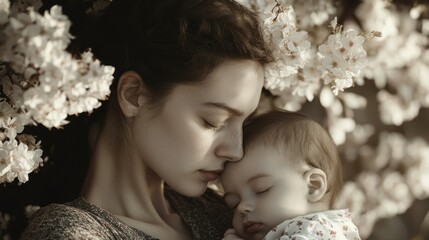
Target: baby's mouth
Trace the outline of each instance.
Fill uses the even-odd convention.
[[[263,224],[259,222],[248,221],[250,222],[244,222],[244,232],[247,234],[253,234],[260,231],[263,227]]]

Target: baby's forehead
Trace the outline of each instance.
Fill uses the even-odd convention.
[[[287,170],[299,168],[302,164],[306,165],[305,160],[301,159],[300,155],[295,152],[288,147],[284,146],[268,145],[262,144],[260,145],[254,145],[252,148],[245,152],[244,156],[241,160],[233,162],[227,162],[224,166],[224,172],[220,175],[237,175],[242,176],[252,174],[259,174],[260,170],[265,169],[269,169],[269,166],[273,166],[277,169],[283,169]],[[247,174],[244,174],[248,171],[251,171]]]
[[[272,150],[267,147],[268,151],[266,152],[261,152],[257,153],[253,151],[249,152],[247,156],[245,155],[242,160],[231,162],[227,162],[224,166],[224,170],[221,174],[221,178],[223,176],[229,178],[229,176],[233,176],[236,178],[243,176],[252,177],[251,175],[259,174],[264,168],[266,172],[269,167],[267,166],[273,166],[280,167],[281,164],[276,164],[279,162],[287,161],[283,156],[278,153],[271,154]]]
[[[279,181],[278,175],[274,174],[274,175],[268,172],[261,171],[251,172],[235,171],[227,173],[227,176],[221,177],[221,181],[223,188],[226,193],[234,193],[239,192],[244,189],[253,189],[261,186],[261,184],[265,185],[270,184],[274,184],[275,181]]]
[[[243,163],[241,159],[240,161],[234,162],[228,162],[225,164],[223,172],[220,175],[220,179],[222,183],[227,183],[233,181],[242,181],[247,175],[251,175],[253,171],[246,171],[246,168],[242,166],[244,162]]]
[[[228,174],[232,174],[230,173],[237,170],[236,169],[240,168],[240,164],[238,163],[242,161],[243,160],[240,160],[236,162],[229,162],[225,163],[224,168],[220,175],[221,177],[221,178],[230,175]]]

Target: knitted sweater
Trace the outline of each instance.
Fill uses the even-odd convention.
[[[101,209],[96,206],[89,203],[82,198],[79,198],[73,201],[63,204],[51,204],[35,212],[21,237],[22,240],[31,239],[104,239],[143,239],[152,240],[156,239],[141,231],[127,225],[108,212]],[[209,189],[201,198],[191,198],[183,196],[166,187],[165,196],[171,205],[179,214],[192,233],[194,239],[208,240],[213,239],[221,239],[225,231],[230,225],[232,217],[231,212],[224,204],[221,197]]]

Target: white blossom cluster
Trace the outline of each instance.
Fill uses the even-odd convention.
[[[358,226],[362,237],[367,238],[374,229],[375,222],[383,218],[388,218],[405,212],[413,203],[415,199],[429,199],[429,144],[421,138],[406,139],[402,134],[382,132],[378,134],[379,142],[376,148],[367,143],[369,136],[375,132],[373,125],[368,125],[366,131],[359,131],[363,137],[356,136],[358,124],[355,129],[346,134],[344,154],[348,159],[358,160],[363,169],[354,180],[346,183],[341,196],[337,203],[337,207],[348,207],[352,209],[354,220]],[[368,0],[362,2],[357,9],[356,14],[364,30],[379,29],[383,31],[383,36],[366,44],[368,64],[362,71],[365,78],[373,80],[377,91],[373,93],[378,101],[379,119],[383,124],[401,126],[404,122],[412,120],[418,117],[422,107],[428,108],[429,81],[427,79],[429,72],[429,34],[425,33],[424,29],[419,30],[419,22],[413,7],[409,13],[392,6],[386,1],[378,0]],[[424,130],[427,126],[419,126]]]
[[[365,0],[357,9],[356,14],[361,21],[364,29],[370,29],[372,28],[383,29],[383,37],[380,38],[368,45],[368,50],[371,54],[368,55],[369,66],[364,71],[364,75],[368,78],[374,80],[376,85],[380,90],[377,96],[379,103],[380,119],[385,124],[401,125],[404,121],[409,121],[417,117],[421,107],[429,107],[429,85],[426,77],[429,72],[429,52],[428,48],[429,42],[428,35],[424,35],[424,29],[418,32],[419,22],[414,18],[417,18],[419,5],[407,12],[398,10],[392,7],[388,2],[381,0]]]
[[[19,135],[27,124],[41,124],[49,128],[58,128],[67,123],[66,119],[68,115],[73,115],[85,112],[90,112],[101,105],[100,101],[105,100],[110,93],[110,88],[113,78],[114,67],[102,66],[98,60],[94,59],[91,52],[84,52],[78,60],[66,51],[72,37],[69,33],[71,23],[58,6],[53,7],[42,16],[32,8],[28,8],[24,12],[15,10],[25,6],[25,1],[20,1],[11,5],[6,1],[2,0],[3,12],[11,14],[2,23],[0,30],[0,73],[2,96],[0,107],[1,114],[0,121],[2,132],[0,150],[0,182],[10,182],[17,178],[21,182],[28,181],[28,174],[37,168],[42,164],[40,143],[35,143],[33,136]]]
[[[272,46],[274,50],[275,62],[268,64],[265,68],[265,87],[273,92],[281,92],[287,88],[290,89],[295,89],[306,88],[305,80],[302,72],[298,73],[299,69],[303,68],[305,63],[310,56],[309,52],[310,46],[310,42],[307,40],[308,36],[307,32],[298,30],[296,26],[296,20],[294,11],[292,6],[284,8],[280,5],[277,5],[273,10],[273,11],[264,22],[264,31],[267,40]]]
[[[368,103],[364,97],[354,93],[343,92],[335,96],[329,87],[325,86],[321,91],[320,96],[320,102],[322,106],[326,109],[327,116],[326,120],[327,120],[328,129],[331,136],[337,145],[345,143],[347,134],[352,132],[356,130],[357,126],[353,114],[353,110],[365,108]],[[365,134],[366,137],[370,134]]]
[[[34,137],[30,135],[21,134],[15,139],[5,139],[0,141],[0,183],[7,182],[12,182],[16,178],[23,183],[29,180],[28,174],[36,169],[43,164],[42,153],[40,146],[40,142],[36,143]]]
[[[284,6],[294,6],[294,9],[297,16],[307,16],[305,17],[296,19],[298,24],[301,29],[310,29],[315,26],[319,26],[323,24],[335,13],[337,9],[334,5],[332,0],[308,0],[306,1],[296,0],[237,0],[236,1],[246,6],[251,9],[255,12],[261,13],[268,12],[275,7],[276,3],[279,3]]]
[[[415,199],[424,199],[429,197],[429,144],[419,137],[408,141],[403,135],[396,133],[390,133],[384,132],[379,135],[379,143],[377,147],[373,148],[368,145],[361,148],[359,153],[366,170],[360,173],[355,181],[345,183],[342,193],[336,203],[336,207],[349,208],[353,214],[353,218],[359,229],[362,237],[368,237],[371,232],[376,221],[382,218],[388,218],[405,212],[411,205]]]
[[[264,27],[266,38],[274,50],[275,61],[265,67],[265,86],[273,95],[277,96],[276,105],[282,108],[295,111],[300,109],[302,104],[308,101],[312,101],[314,97],[319,95],[323,85],[329,85],[336,96],[340,90],[341,91],[352,86],[367,63],[366,52],[363,46],[364,40],[371,38],[378,33],[359,34],[351,29],[343,31],[341,26],[337,26],[336,17],[331,23],[333,33],[329,36],[329,32],[319,31],[308,32],[301,29],[310,31],[323,24],[336,11],[331,1],[276,1],[250,0],[240,2],[258,12],[264,21]],[[305,14],[304,17],[297,18],[295,12],[299,7],[298,14]],[[327,39],[321,42],[320,38]]]
[[[339,91],[341,91],[352,86],[355,81],[352,79],[359,77],[361,70],[366,66],[367,62],[366,56],[367,56],[365,49],[363,48],[364,36],[358,34],[355,30],[351,29],[342,32],[342,26],[337,26],[337,20],[336,18],[330,23],[334,33],[329,36],[325,43],[321,44],[318,49],[318,53],[321,60],[321,65],[318,66],[323,72],[322,76],[325,84],[329,84],[332,86],[334,94],[337,95]],[[371,33],[373,34],[380,35],[377,33]],[[371,35],[367,38],[374,36]]]
[[[335,14],[337,9],[336,8],[331,0],[309,0],[305,1],[297,0],[288,0],[283,4],[290,5],[294,6],[297,16],[307,16],[305,17],[301,17],[297,19],[298,24],[301,28],[309,31],[315,27],[322,25],[329,20],[331,16]]]

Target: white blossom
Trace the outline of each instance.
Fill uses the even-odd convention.
[[[413,195],[417,199],[424,199],[429,197],[429,149],[429,145],[426,141],[421,138],[417,138],[410,140],[406,148],[406,156],[404,157],[403,164],[407,170],[405,176],[407,183]]]
[[[355,109],[361,109],[367,106],[367,102],[366,98],[360,95],[353,93],[349,92],[345,92],[338,96],[344,103],[348,108]]]
[[[253,11],[257,13],[261,13],[270,12],[276,4],[276,2],[271,0],[237,0],[235,1],[245,6]]]
[[[371,136],[375,134],[375,127],[371,124],[367,124],[361,125],[362,124],[357,124],[352,132],[347,133],[347,142],[343,145],[342,150],[344,156],[343,160],[348,161],[356,161],[361,156],[365,154],[369,155],[368,152],[372,153],[372,149],[368,146],[364,144],[368,142],[368,141]],[[355,147],[359,145],[361,147]]]
[[[421,161],[417,164],[409,168],[405,175],[405,177],[412,193],[415,198],[420,199],[425,199],[429,197],[429,165],[427,157],[425,159]]]
[[[288,92],[291,90],[285,90],[279,95],[278,96],[274,101],[275,106],[281,109],[283,109],[291,111],[296,111],[300,110],[302,106],[306,101],[307,99],[303,96],[296,96],[291,93],[293,92]]]
[[[380,116],[381,121],[386,124],[393,124],[399,126],[404,122],[415,118],[418,114],[420,108],[420,104],[418,100],[405,101],[397,95],[393,95],[388,92],[384,90],[382,90],[377,93],[377,98],[379,102],[379,106]],[[405,88],[408,87],[404,85]]]
[[[28,179],[28,174],[38,168],[43,161],[41,157],[42,155],[42,149],[37,148],[31,151],[25,143],[19,142],[14,139],[4,142],[0,142],[0,171],[0,182],[12,182],[16,178],[18,178],[20,182],[26,182]]]
[[[6,128],[7,124],[6,122],[7,122],[8,117],[10,117],[17,113],[16,112],[9,103],[4,100],[3,100],[1,101],[0,102],[0,128]]]
[[[340,117],[336,118],[333,118],[328,121],[330,121],[329,126],[329,132],[334,141],[337,145],[340,145],[344,143],[346,139],[346,133],[351,132],[355,129],[356,123],[354,119],[350,118],[345,118]]]
[[[296,26],[296,22],[294,10],[291,6],[284,8],[280,5],[277,5],[264,21],[266,38],[274,48],[275,62],[268,64],[265,68],[265,88],[269,90],[274,94],[279,94],[287,88],[295,89],[295,94],[307,95],[311,100],[313,97],[313,93],[310,93],[306,90],[301,90],[295,88],[301,88],[308,86],[310,88],[314,88],[311,83],[302,83],[307,79],[303,78],[302,68],[304,68],[305,63],[310,57],[310,49],[311,45],[309,41],[307,32],[299,31]]]
[[[340,196],[334,205],[338,208],[349,208],[353,216],[353,220],[359,228],[361,237],[365,238],[369,236],[376,221],[381,218],[385,218],[397,215],[403,213],[412,204],[413,200],[408,186],[405,182],[404,177],[398,172],[394,171],[390,171],[379,174],[380,173],[370,171],[366,172],[363,172],[357,177],[356,182],[346,182]]]
[[[337,199],[335,200],[334,207],[338,209],[343,208],[347,208],[349,209],[352,216],[360,216],[363,211],[364,211],[365,201],[366,199],[365,194],[361,188],[360,188],[356,182],[351,182],[350,180],[349,182],[345,182],[341,191]]]
[[[321,44],[318,49],[318,54],[322,64],[318,67],[323,71],[324,84],[331,84],[334,94],[337,95],[339,91],[342,91],[347,88],[353,86],[353,79],[360,76],[361,69],[366,66],[367,62],[366,56],[367,56],[365,49],[363,47],[364,37],[357,34],[357,32],[351,29],[344,31],[340,31],[341,27],[337,25],[336,18],[331,22],[331,25],[334,29],[334,33],[329,36],[325,43]]]
[[[422,22],[422,33],[427,36],[429,36],[429,19],[423,19]]]
[[[25,208],[25,214],[28,219],[38,210],[42,207],[35,205],[27,205]]]
[[[39,145],[25,137],[22,133],[26,125],[40,123],[47,127],[59,127],[68,123],[67,116],[91,111],[101,105],[100,101],[107,99],[112,81],[114,68],[109,66],[102,66],[98,60],[94,59],[91,52],[84,52],[78,60],[65,50],[72,37],[69,33],[71,23],[58,6],[53,7],[42,16],[33,9],[27,7],[37,5],[39,1],[15,1],[11,7],[11,13],[4,28],[0,29],[0,37],[6,35],[5,41],[0,41],[0,73],[2,94],[7,98],[0,101],[1,157],[1,169],[0,182],[12,182],[16,177],[21,182],[28,181],[28,174],[38,168],[43,162],[41,158],[42,152]]]
[[[101,66],[99,61],[94,59],[90,52],[83,53],[81,59],[75,59],[65,50],[71,39],[69,32],[70,22],[61,12],[61,8],[54,6],[43,17],[30,9],[28,14],[22,12],[10,19],[11,24],[4,30],[14,42],[10,44],[16,47],[7,51],[3,60],[24,65],[25,72],[28,77],[37,76],[38,84],[32,84],[29,79],[24,79],[24,84],[18,84],[5,78],[1,81],[5,92],[16,106],[37,122],[49,127],[59,127],[67,123],[66,116],[90,111],[100,106],[99,100],[105,100],[110,93],[109,87],[113,79],[112,75],[114,70],[112,67]],[[25,86],[30,86],[27,90]]]
[[[286,3],[295,7],[297,17],[298,16],[304,16],[306,17],[301,17],[297,19],[298,24],[300,28],[307,29],[324,24],[330,17],[332,15],[335,13],[336,9],[333,3],[333,1],[329,0],[312,0],[304,1],[294,0],[291,0]]]
[[[378,40],[382,41],[398,34],[398,28],[400,21],[399,16],[397,15],[389,9],[389,2],[382,0],[365,0],[356,8],[356,16],[360,19],[363,26],[364,30],[370,31],[375,29],[382,30],[383,34]]]
[[[405,212],[411,205],[415,198],[422,199],[429,197],[428,172],[429,166],[428,164],[429,144],[421,138],[417,138],[410,140],[406,139],[402,134],[383,132],[380,134],[378,146],[374,149],[367,145],[361,149],[362,159],[365,160],[364,171],[360,173],[355,182],[350,183],[354,188],[354,192],[363,191],[365,196],[364,200],[358,208],[349,201],[347,202],[343,199],[337,203],[344,207],[349,206],[360,212],[356,214],[355,221],[359,229],[365,229],[361,234],[364,238],[371,233],[373,225],[366,223],[368,213],[374,221],[378,219],[391,217]],[[347,195],[342,197],[347,199]]]
[[[331,107],[335,100],[335,97],[330,89],[326,87],[323,87],[320,93],[320,99],[321,105],[325,108]]]
[[[7,22],[10,9],[10,4],[9,0],[0,0],[0,26],[6,23]],[[0,39],[1,41],[1,36]]]
[[[420,103],[422,107],[429,107],[429,81],[427,81],[427,77],[429,73],[429,50],[427,50],[406,70],[406,76],[408,76],[408,79],[403,81],[408,83],[408,85],[412,85],[412,94],[411,92],[412,98],[417,99]],[[401,85],[397,88],[402,87]]]
[[[404,213],[411,205],[414,199],[410,193],[410,189],[406,183],[403,175],[397,171],[391,171],[393,172],[388,172],[383,175],[381,185],[382,192],[384,196],[381,198],[380,205],[380,213],[381,217],[389,217]]]

